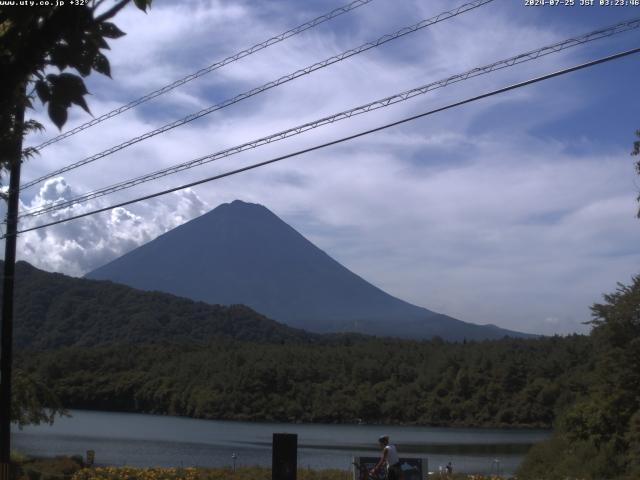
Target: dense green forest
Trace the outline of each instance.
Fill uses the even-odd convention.
[[[469,426],[525,426],[550,427],[555,416],[585,392],[593,367],[590,358],[591,345],[588,337],[573,336],[566,338],[553,338],[450,344],[439,341],[414,342],[386,339],[354,340],[347,338],[324,345],[251,343],[215,340],[206,345],[115,345],[89,349],[76,347],[40,352],[24,352],[15,362],[32,377],[44,380],[68,407],[161,413],[218,419],[323,422],[371,422]]]

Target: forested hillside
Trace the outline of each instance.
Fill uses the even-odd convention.
[[[41,271],[25,262],[19,262],[16,266],[15,319],[14,344],[17,349],[50,349],[65,346],[94,346],[122,342],[137,344],[159,342],[201,343],[216,337],[223,337],[251,341],[290,342],[316,342],[322,337],[280,324],[242,305],[230,306],[211,305],[157,292],[144,292],[110,282],[79,279],[60,274]]]
[[[593,366],[590,360],[591,345],[588,337],[573,337],[452,344],[439,341],[413,342],[387,339],[349,340],[322,345],[248,343],[217,340],[205,346],[165,345],[132,346],[126,345],[95,348],[69,348],[37,353],[22,353],[16,362],[21,368],[50,385],[67,407],[161,413],[218,419],[323,422],[371,422],[469,426],[551,426],[554,418],[586,390]]]

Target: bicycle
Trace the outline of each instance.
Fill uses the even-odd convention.
[[[351,463],[357,468],[358,472],[358,480],[386,480],[386,472],[381,472],[374,474],[372,474],[369,468],[364,464],[354,462]]]

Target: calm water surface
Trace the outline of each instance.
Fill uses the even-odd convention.
[[[429,463],[429,470],[433,471],[451,461],[457,471],[484,473],[495,472],[499,465],[500,473],[509,474],[515,470],[531,445],[549,437],[551,431],[543,430],[464,429],[397,426],[261,423],[198,420],[186,418],[151,415],[81,411],[73,410],[70,418],[57,419],[53,426],[29,426],[22,430],[14,429],[12,435],[14,448],[28,454],[40,456],[83,454],[89,449],[96,450],[96,464],[147,466],[231,466],[231,454],[238,453],[237,465],[271,465],[271,441],[273,433],[298,433],[298,467],[349,469],[353,456],[378,456],[376,440],[382,434],[388,434],[397,445],[402,456],[425,458]]]

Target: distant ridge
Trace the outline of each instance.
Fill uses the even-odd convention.
[[[476,340],[531,336],[490,325],[478,325],[461,321],[411,304],[388,294],[347,269],[314,245],[265,207],[237,200],[219,206],[211,211],[160,236],[152,241],[87,274],[85,278],[107,280],[146,290],[156,290],[213,304],[244,304],[269,317],[295,327],[317,332],[342,332],[351,331],[371,334],[423,339],[439,336],[447,340]]]
[[[205,344],[214,339],[223,339],[264,343],[311,343],[328,342],[332,340],[275,322],[243,305],[224,306],[207,304],[159,292],[147,292],[106,281],[95,281],[42,271],[21,260],[16,265],[15,314],[14,345],[19,350],[49,350],[64,347],[94,347],[117,344],[151,344],[156,343],[189,344]],[[0,305],[3,294],[0,290]]]

